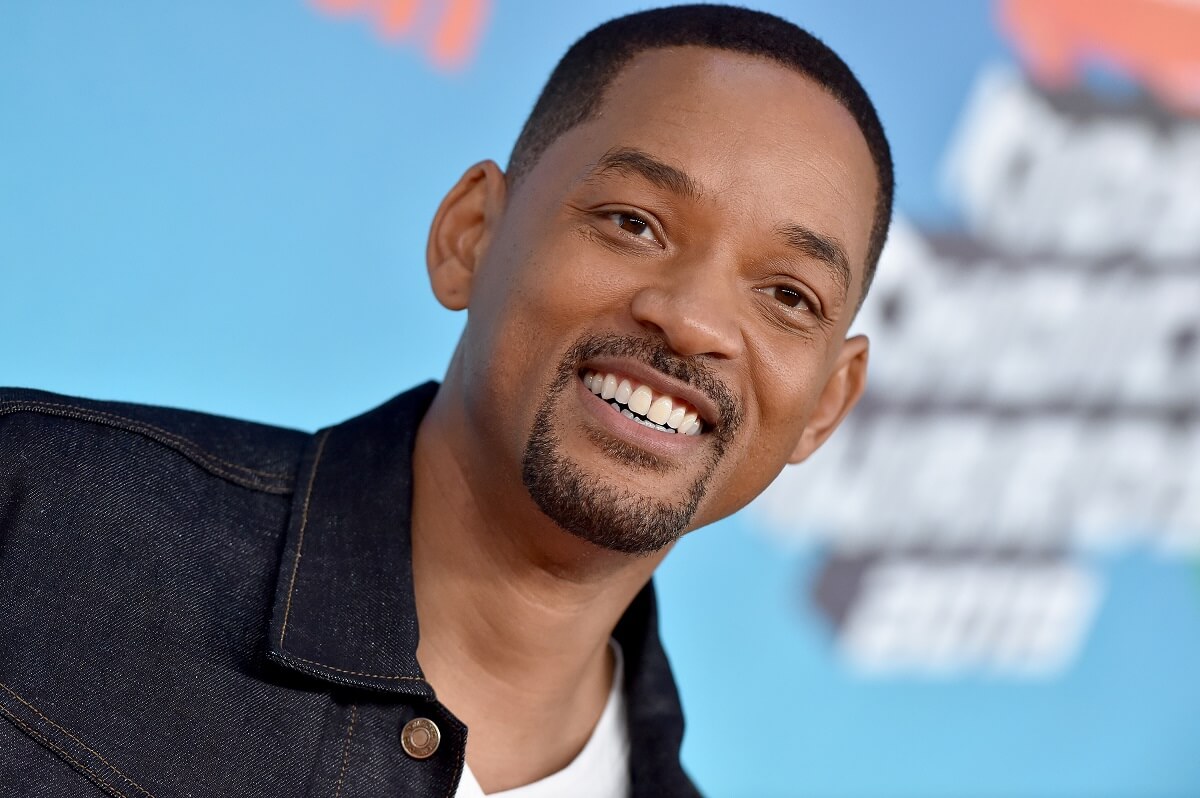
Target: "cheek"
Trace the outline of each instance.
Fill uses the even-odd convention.
[[[771,445],[764,446],[762,439],[756,439],[748,445],[740,445],[730,448],[709,485],[698,521],[703,525],[725,517],[742,509],[761,493],[779,473],[786,463],[786,459]]]
[[[500,287],[507,294],[508,312],[519,329],[513,330],[534,347],[567,347],[580,335],[603,324],[602,320],[626,305],[631,290],[628,266],[608,261],[578,233],[569,233],[524,253],[519,268],[512,269],[508,285]]]
[[[790,449],[798,439],[815,407],[825,380],[827,366],[818,347],[810,341],[784,340],[756,348],[753,369],[760,433],[779,443],[780,448]]]
[[[753,391],[751,400],[744,403],[745,418],[734,443],[727,453],[723,466],[728,496],[723,498],[742,506],[750,501],[778,475],[797,446],[819,398],[824,364],[810,351],[796,344],[766,351],[763,347],[756,348],[749,359],[752,364],[749,382]]]
[[[609,268],[581,245],[575,234],[559,235],[551,239],[534,240],[530,235],[522,239],[517,231],[518,244],[497,239],[492,252],[477,275],[468,312],[468,336],[472,346],[472,373],[482,372],[490,383],[499,380],[518,383],[526,390],[545,389],[553,379],[564,353],[581,335],[597,327],[596,319],[612,308],[619,290]]]

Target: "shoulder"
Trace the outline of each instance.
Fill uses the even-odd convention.
[[[260,713],[287,729],[285,711],[270,701],[259,677],[282,547],[294,498],[295,474],[309,436],[301,432],[175,409],[72,398],[38,391],[0,389],[0,642],[0,713],[15,724],[0,745],[0,774],[37,768],[45,794],[76,794],[65,786],[79,778],[71,768],[53,768],[41,749],[48,748],[103,787],[119,784],[110,794],[147,795],[134,781],[165,784],[165,764],[180,750],[215,752],[237,736],[215,720],[230,715],[229,706],[254,706],[239,723]],[[264,777],[245,758],[227,763],[229,783]],[[108,764],[111,756],[129,775]]]
[[[300,431],[180,409],[69,397],[37,390],[0,388],[0,463],[8,463],[11,468],[36,469],[52,460],[67,460],[82,465],[102,451],[124,451],[134,456],[186,461],[216,477],[245,487],[270,493],[291,493],[297,462],[310,435]]]

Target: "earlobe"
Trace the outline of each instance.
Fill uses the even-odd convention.
[[[490,160],[478,163],[469,168],[444,197],[432,221],[427,246],[427,268],[433,293],[441,304],[451,310],[461,310],[468,307],[475,274],[503,212],[506,199],[506,177],[496,163]]]
[[[858,335],[844,341],[837,363],[820,396],[807,425],[789,459],[790,465],[802,462],[818,449],[840,424],[857,402],[865,389],[869,346],[868,338]]]

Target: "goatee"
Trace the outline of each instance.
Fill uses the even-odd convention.
[[[731,392],[707,367],[696,361],[677,356],[659,340],[608,335],[590,336],[577,342],[562,360],[553,384],[539,407],[522,458],[522,481],[539,508],[565,531],[606,549],[633,555],[649,555],[674,543],[688,528],[741,418]],[[707,433],[710,449],[705,466],[680,498],[673,501],[606,483],[600,475],[587,473],[564,452],[554,408],[577,375],[581,362],[596,357],[623,357],[635,359],[706,393],[717,405],[720,417]],[[622,467],[661,473],[669,468],[651,453],[599,433],[589,437]]]

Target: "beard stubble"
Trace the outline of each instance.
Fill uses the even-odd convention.
[[[741,420],[730,390],[704,366],[673,354],[661,341],[610,335],[587,337],[577,342],[563,358],[553,383],[537,411],[522,459],[522,481],[540,510],[564,530],[584,540],[611,551],[640,556],[652,555],[677,541],[691,523],[728,444]],[[590,474],[569,456],[557,431],[555,405],[577,377],[580,362],[600,356],[617,356],[637,359],[708,394],[718,406],[720,417],[710,434],[708,461],[680,498],[674,501],[606,483],[600,475]],[[589,440],[621,467],[640,470],[650,476],[646,484],[654,485],[654,476],[668,471],[671,467],[648,452],[599,433],[588,433]]]

